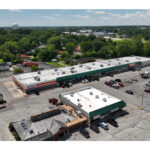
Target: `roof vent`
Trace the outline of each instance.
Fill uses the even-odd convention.
[[[73,97],[74,93],[71,93],[70,96]]]
[[[118,62],[118,64],[121,64],[121,62]]]
[[[92,63],[92,65],[95,65],[95,63]]]
[[[91,95],[93,95],[93,92],[91,91],[88,93]]]
[[[41,74],[41,72],[39,71],[36,73]]]
[[[126,62],[129,62],[129,60],[126,60]]]
[[[82,107],[83,106],[79,103],[78,102],[78,107]]]
[[[39,77],[35,80],[40,81],[40,78]]]
[[[94,97],[98,99],[99,97],[99,95],[97,95]]]
[[[103,102],[107,102],[107,99],[105,98],[103,98]]]
[[[82,67],[82,65],[79,65],[79,67]]]
[[[32,128],[31,130],[30,128],[29,133],[32,134],[33,132]]]
[[[62,74],[65,74],[65,71],[63,71]]]
[[[107,65],[110,66],[109,62]]]
[[[92,107],[90,104],[89,107]]]

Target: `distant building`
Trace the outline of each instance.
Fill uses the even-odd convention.
[[[12,29],[15,30],[19,28],[19,25],[17,23],[13,23],[15,24],[12,24]]]

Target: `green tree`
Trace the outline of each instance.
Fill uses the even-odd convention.
[[[17,44],[17,42],[16,42],[8,41],[10,42],[5,42],[2,46],[3,51],[2,49],[2,51],[6,52],[6,51],[14,54],[18,53],[19,48]]]
[[[148,41],[144,43],[144,56],[150,56],[150,41]]]
[[[22,68],[17,68],[16,69],[15,68],[13,72],[14,74],[23,73],[24,72]]]
[[[48,62],[55,58],[56,58],[57,54],[57,52],[54,48],[53,45],[48,45],[48,46],[42,49],[38,54],[38,58],[43,61]]]
[[[98,38],[99,39],[95,39],[92,43],[93,50],[97,52],[98,51],[104,46],[105,46],[105,43],[102,39]]]
[[[31,67],[31,72],[34,72],[39,70],[39,67],[34,65]]]
[[[80,44],[81,50],[83,53],[88,51],[92,49],[92,45],[91,42],[81,42]]]
[[[69,43],[66,43],[65,48],[66,46],[66,51],[68,51],[68,53],[72,55],[75,48],[75,44],[71,42],[67,42]]]
[[[55,49],[60,50],[62,49],[61,40],[59,36],[54,36],[52,37],[47,40],[47,44],[51,44],[55,45]]]
[[[67,51],[63,51],[61,55],[61,58],[64,59],[69,58],[69,53]]]
[[[118,41],[116,47],[117,56],[121,57],[133,55],[136,53],[137,49],[137,47],[134,41],[132,40],[121,40],[123,41]]]
[[[27,37],[23,37],[18,43],[18,44],[21,49],[23,54],[26,50],[30,50],[31,46],[30,45],[30,41]]]

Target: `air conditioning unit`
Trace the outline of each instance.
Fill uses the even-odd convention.
[[[105,98],[103,98],[103,102],[107,102],[107,99]]]
[[[88,93],[91,95],[93,95],[93,92],[91,91]]]
[[[36,73],[41,74],[41,72],[39,71]]]

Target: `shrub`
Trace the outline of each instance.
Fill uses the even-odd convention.
[[[39,67],[34,65],[31,67],[31,72],[38,71],[39,69]]]
[[[22,68],[18,68],[14,69],[14,73],[13,71],[14,74],[20,73],[23,73],[24,72]]]
[[[11,132],[14,131],[13,123],[11,122],[10,122],[8,127]]]

